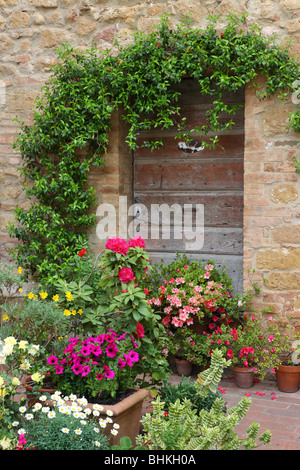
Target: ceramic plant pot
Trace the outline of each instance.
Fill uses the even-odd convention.
[[[284,392],[291,393],[295,392],[299,389],[300,379],[300,366],[290,366],[280,365],[276,370],[276,375],[277,385],[279,390]]]
[[[182,375],[187,377],[192,375],[192,363],[189,361],[185,359],[183,359],[175,358],[175,362],[178,375],[182,376]]]
[[[249,388],[253,386],[254,380],[254,369],[249,367],[243,367],[233,366],[232,368],[235,379],[235,382],[238,387],[243,388]]]

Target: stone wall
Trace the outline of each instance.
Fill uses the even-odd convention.
[[[211,12],[221,14],[219,25],[220,31],[229,12],[248,13],[247,25],[260,22],[266,35],[277,33],[283,44],[292,38],[291,53],[300,58],[300,0],[169,0],[165,1],[105,0],[0,0],[0,211],[0,246],[1,262],[9,259],[7,249],[15,244],[9,237],[5,225],[14,218],[12,207],[18,205],[26,207],[29,203],[24,195],[18,169],[21,163],[20,155],[12,148],[12,142],[20,129],[15,117],[28,123],[32,120],[34,101],[50,72],[50,68],[56,61],[56,47],[67,40],[76,47],[85,48],[94,40],[99,49],[113,48],[113,36],[118,33],[121,42],[129,43],[135,28],[147,32],[160,21],[159,14],[169,14],[171,23],[178,23],[184,14],[191,13],[192,26],[205,27],[207,22],[206,15]],[[290,102],[282,103],[277,96],[262,102],[257,101],[254,87],[248,86],[246,90],[245,131],[244,266],[245,287],[250,283],[250,277],[262,288],[262,295],[254,302],[257,309],[272,304],[277,318],[287,319],[289,314],[293,325],[300,331],[300,230],[299,177],[295,173],[291,157],[299,155],[299,137],[286,129],[289,113],[295,106]],[[96,188],[100,188],[98,202],[115,202],[119,194],[130,193],[130,169],[124,162],[124,147],[120,144],[123,131],[116,116],[109,152],[109,165],[104,171],[96,170],[89,179]],[[96,243],[96,235],[91,233],[91,240]],[[255,270],[249,277],[248,270]]]

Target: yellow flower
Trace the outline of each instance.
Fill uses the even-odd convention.
[[[26,349],[28,344],[28,342],[23,340],[19,341],[19,348],[22,349]]]
[[[59,294],[58,296],[57,294],[52,297],[52,298],[54,301],[58,301],[59,299]]]
[[[17,290],[21,293],[23,292],[23,289],[21,288]]]
[[[46,299],[48,295],[48,293],[46,292],[41,292],[39,293],[41,298],[44,299]]]
[[[72,295],[70,291],[66,291],[68,292],[65,292],[66,297],[68,301],[72,301],[73,299]]]
[[[3,321],[8,321],[9,320],[9,316],[6,314],[4,314],[2,318],[3,318]]]
[[[68,316],[71,315],[71,311],[67,309],[64,310],[64,315]]]
[[[44,376],[43,377],[40,373],[36,372],[37,373],[34,373],[31,377],[34,382],[40,382]]]
[[[29,300],[30,299],[34,298],[34,295],[31,291],[28,295]]]
[[[22,272],[22,267],[19,267],[18,269],[18,273],[21,274]]]
[[[77,313],[82,314],[83,313],[82,309],[79,309]]]
[[[72,310],[71,314],[72,312],[72,315],[76,315],[76,310]]]
[[[20,385],[20,382],[18,378],[16,377],[15,376],[12,380],[12,385],[16,387]]]

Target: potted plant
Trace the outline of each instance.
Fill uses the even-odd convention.
[[[185,255],[181,256],[177,254],[176,260],[167,265],[156,265],[154,269],[145,280],[144,286],[148,301],[152,308],[162,316],[162,321],[165,326],[170,324],[176,327],[188,326],[195,333],[212,332],[220,324],[226,322],[233,323],[239,320],[242,310],[249,300],[249,294],[241,296],[231,294],[232,286],[231,280],[226,273],[224,267],[220,271],[213,260],[206,263],[199,261],[191,261]]]
[[[141,414],[142,403],[149,393],[147,389],[135,389],[135,381],[138,375],[135,365],[140,361],[139,346],[133,336],[125,333],[119,335],[114,331],[110,330],[96,336],[76,337],[68,339],[68,346],[60,356],[50,356],[46,359],[54,388],[66,396],[73,394],[87,400],[87,406],[92,408],[95,403],[101,404],[103,414],[109,409],[113,412],[116,422],[122,430],[118,436],[111,436],[111,442],[117,444],[122,435],[129,436],[133,441],[138,432],[138,425]],[[25,384],[28,390],[29,378],[27,378]]]
[[[211,355],[215,349],[221,350],[225,357],[231,360],[231,365],[237,386],[247,388],[253,385],[255,372],[262,377],[264,373],[264,365],[260,364],[263,353],[264,338],[262,329],[258,320],[253,316],[244,315],[242,324],[233,327],[227,324],[219,326],[210,334],[203,334],[206,338],[203,349],[207,355]]]
[[[275,374],[278,388],[283,392],[292,393],[298,390],[300,382],[300,345],[299,336],[286,333],[291,328],[287,325],[283,324],[279,322],[273,323],[273,317],[268,317],[268,325],[265,332],[265,337],[264,354],[262,358],[262,363],[265,368],[269,368],[271,372]]]
[[[162,341],[162,352],[167,356],[165,357],[173,358],[176,366],[177,374],[185,376],[189,376],[192,374],[193,364],[202,367],[206,366],[207,362],[205,357],[202,352],[202,342],[203,340],[201,335],[194,333],[187,327],[172,328],[172,325],[168,325],[166,328],[167,337]]]

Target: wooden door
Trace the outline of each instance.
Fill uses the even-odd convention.
[[[191,259],[214,260],[218,266],[225,265],[228,273],[231,277],[236,291],[242,290],[243,224],[244,119],[244,111],[243,107],[238,110],[233,119],[235,123],[233,128],[220,136],[215,149],[205,148],[201,150],[197,147],[194,152],[187,152],[186,144],[174,138],[174,130],[144,132],[139,140],[162,138],[164,144],[163,148],[153,151],[142,147],[134,153],[133,166],[133,190],[134,206],[137,210],[137,216],[148,225],[148,238],[146,238],[146,248],[154,263],[163,259],[168,262],[174,258],[175,252],[186,253]],[[192,129],[205,123],[205,114],[211,105],[210,98],[200,96],[196,82],[187,78],[180,85],[182,95],[180,101],[183,116],[187,118],[187,126]],[[170,212],[170,234],[166,227],[160,229],[158,238],[155,230],[155,238],[151,237],[151,230],[158,220],[150,216],[152,208],[163,205],[174,208]],[[184,223],[184,215],[193,222],[192,233],[199,224],[201,207],[204,208],[203,218],[204,236],[202,245],[200,233],[196,244],[188,243],[187,237],[191,237]],[[226,97],[229,103],[244,104],[244,91]],[[159,222],[163,225],[165,213],[161,211]],[[181,227],[182,237],[177,236]]]

